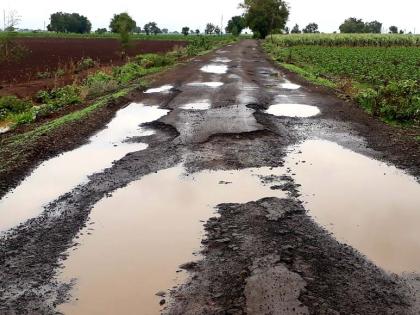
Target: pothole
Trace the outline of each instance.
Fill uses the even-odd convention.
[[[293,153],[287,158],[286,165],[294,175],[296,183],[301,185],[302,200],[306,202],[306,207],[315,219],[319,223],[335,235],[337,239],[350,245],[355,248],[385,270],[396,273],[411,272],[420,273],[420,184],[412,177],[394,167],[348,150],[332,142],[320,140],[310,140],[296,147]]]
[[[159,314],[159,298],[154,294],[163,290],[159,295],[167,295],[167,290],[183,282],[187,275],[179,271],[178,265],[199,259],[191,253],[199,250],[203,232],[203,223],[215,214],[213,206],[226,202],[241,203],[272,196],[282,198],[285,194],[280,191],[273,191],[267,186],[261,185],[260,176],[267,176],[278,173],[280,169],[246,169],[238,171],[206,171],[185,177],[183,167],[179,166],[149,175],[113,193],[112,197],[101,200],[93,209],[90,216],[91,223],[81,232],[77,241],[81,245],[73,251],[69,251],[69,256],[64,262],[64,268],[59,276],[61,281],[67,282],[75,278],[74,297],[72,301],[59,307],[60,311],[70,314],[136,314],[140,309],[142,314]]]
[[[224,83],[222,82],[192,82],[187,84],[188,86],[197,87],[203,87],[218,88],[224,85]]]
[[[133,137],[150,135],[152,132],[139,127],[140,124],[156,120],[167,114],[169,110],[166,110],[137,103],[133,103],[117,112],[115,117],[104,129],[89,139],[89,143],[44,162],[15,189],[8,193],[0,202],[0,231],[5,231],[25,221],[38,215],[42,212],[43,206],[69,191],[76,186],[86,181],[88,176],[111,166],[113,161],[117,160],[132,152],[146,149],[147,145],[143,143],[129,143],[124,140]]]
[[[216,63],[228,63],[232,62],[232,60],[228,58],[223,57],[219,57],[212,60],[212,61]]]
[[[220,74],[224,74],[227,73],[228,69],[228,66],[223,64],[210,64],[202,67],[201,70],[202,71],[206,73]]]
[[[179,108],[186,110],[206,110],[211,108],[211,105],[210,101],[206,100],[207,101],[202,101],[193,103],[189,103],[182,106]]]
[[[321,113],[318,107],[314,106],[299,104],[290,104],[284,103],[286,104],[278,104],[270,106],[268,110],[264,112],[275,116],[292,117],[303,118],[315,116]]]
[[[172,89],[175,88],[171,85],[164,85],[162,86],[157,88],[153,88],[149,89],[144,92],[146,94],[159,93],[163,93],[168,92]]]
[[[288,82],[280,84],[280,88],[290,90],[296,90],[301,88],[301,86],[290,82]]]

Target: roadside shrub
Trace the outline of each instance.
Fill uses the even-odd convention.
[[[411,121],[420,122],[420,82],[412,80],[404,80],[398,82],[394,81],[380,88],[379,92],[380,102],[380,109],[381,113],[385,118],[402,122]]]
[[[139,55],[135,57],[135,62],[136,62],[144,68],[147,69],[155,67],[162,67],[174,64],[175,62],[175,58],[170,55],[148,54],[142,54],[144,55]]]
[[[0,120],[6,118],[8,115],[13,114],[19,114],[29,110],[32,106],[32,103],[29,101],[20,99],[14,96],[3,96],[1,97],[0,98]]]
[[[209,50],[213,47],[212,43],[209,38],[203,36],[199,36],[197,37],[196,37],[191,41],[187,47],[187,55],[189,56],[193,56],[197,55],[201,52],[204,51]]]
[[[19,125],[33,122],[36,118],[36,114],[32,110],[28,110],[28,111],[22,113],[16,114],[12,116],[12,119],[15,124],[15,125]]]
[[[83,100],[80,96],[80,89],[75,86],[69,85],[64,87],[51,90],[52,91],[41,91],[37,93],[37,100],[42,103],[50,105],[51,110],[56,110],[68,105],[79,103]]]
[[[98,72],[87,77],[82,88],[82,93],[88,98],[99,96],[107,93],[108,92],[116,90],[119,86],[118,82],[114,78],[114,77],[101,71]]]
[[[369,89],[362,90],[356,97],[356,101],[367,111],[376,115],[378,114],[377,105],[378,107],[378,92],[371,88],[367,88]]]
[[[119,83],[125,84],[130,82],[141,77],[142,76],[146,73],[145,69],[140,66],[139,64],[135,63],[128,63],[120,67],[115,67],[113,70],[113,76],[115,80]]]
[[[77,71],[79,72],[82,71],[92,68],[96,66],[96,64],[93,59],[89,58],[84,58],[77,63],[76,70]]]
[[[187,48],[180,46],[176,45],[173,50],[167,53],[167,56],[171,57],[175,59],[178,59],[187,55]]]

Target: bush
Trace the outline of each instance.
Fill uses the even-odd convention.
[[[51,90],[52,91],[41,91],[37,93],[37,100],[42,103],[50,105],[51,109],[55,110],[64,107],[64,106],[73,104],[80,103],[82,100],[80,96],[80,89],[75,86],[69,85],[64,87]]]
[[[128,63],[120,67],[115,67],[113,70],[113,76],[115,80],[119,83],[125,84],[130,82],[141,77],[142,76],[146,73],[144,68],[142,68],[139,64],[135,63]]]
[[[0,97],[0,120],[11,114],[19,114],[29,110],[32,106],[32,103],[29,101],[20,99],[14,96],[2,96],[4,97]]]
[[[93,97],[99,96],[111,91],[118,89],[118,82],[110,75],[100,71],[87,77],[85,81],[82,89],[84,89],[84,93],[88,98]]]
[[[165,55],[151,54],[142,54],[144,55],[139,55],[135,57],[135,62],[142,66],[142,67],[147,69],[155,67],[162,67],[171,65],[175,63],[175,58],[169,54]]]
[[[213,47],[212,43],[209,38],[203,36],[199,36],[194,38],[187,47],[187,55],[189,56],[193,56],[197,55],[201,52],[204,51],[209,50]]]
[[[76,70],[77,71],[79,72],[82,71],[92,68],[96,66],[96,64],[93,59],[89,58],[84,58],[77,63]]]

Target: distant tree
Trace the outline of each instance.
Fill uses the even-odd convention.
[[[284,29],[289,16],[289,9],[285,1],[281,0],[244,0],[244,3],[240,6],[245,9],[245,18],[246,24],[253,32],[255,37],[260,38],[265,38],[269,34],[275,31]]]
[[[315,23],[311,23],[309,24],[303,29],[303,33],[319,33],[318,26],[319,25]]]
[[[91,22],[84,16],[80,15],[77,13],[69,13],[57,12],[50,15],[50,23],[47,27],[48,31],[68,33],[90,33],[91,29]]]
[[[293,34],[297,34],[301,33],[300,29],[298,24],[294,24],[296,25],[292,28],[291,33]]]
[[[200,34],[200,30],[198,29],[196,29],[195,32],[196,35],[199,35]]]
[[[382,23],[381,23],[377,21],[371,21],[373,22],[369,22],[365,23],[365,28],[364,32],[367,33],[381,33],[382,27]]]
[[[138,34],[142,33],[140,32],[142,31],[140,26],[136,26],[133,30],[134,33]]]
[[[240,16],[233,16],[228,22],[228,24],[226,28],[225,29],[226,33],[230,33],[236,36],[240,35],[242,31],[246,26],[245,20],[244,17]]]
[[[170,31],[166,28],[163,28],[162,31],[163,34],[168,34],[169,32]]]
[[[399,33],[400,34],[404,34],[404,30],[400,30]]]
[[[213,34],[215,30],[215,26],[211,23],[208,23],[206,26],[205,30],[205,34]]]
[[[105,28],[99,28],[94,32],[98,34],[103,34],[107,32],[107,29]]]
[[[131,17],[128,13],[124,12],[125,13],[118,14],[114,14],[109,27],[112,33],[121,33],[121,31],[131,33],[129,32],[134,32],[136,28],[136,23]]]
[[[190,28],[188,27],[183,27],[181,33],[186,36],[189,35]]]
[[[17,12],[17,11],[13,10],[7,13],[5,12],[4,30],[4,34],[0,37],[0,62],[7,62],[19,60],[23,58],[28,52],[26,48],[22,45],[16,41],[17,34],[15,31],[20,21],[20,17]]]
[[[162,32],[159,27],[158,27],[156,22],[148,22],[144,27],[144,31],[145,31],[147,35],[153,34],[156,35]]]
[[[221,35],[221,30],[219,26],[216,26],[214,31],[217,35]]]
[[[398,32],[398,27],[396,26],[393,26],[389,27],[389,33],[393,34],[397,34]]]
[[[365,24],[362,19],[353,18],[349,18],[345,20],[344,23],[340,25],[339,29],[341,33],[364,33],[365,31]]]
[[[290,32],[290,28],[289,27],[285,27],[284,32],[284,34],[289,34]]]

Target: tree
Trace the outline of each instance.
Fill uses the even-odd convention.
[[[295,25],[291,31],[292,34],[297,34],[301,33],[300,29],[298,24],[295,24]]]
[[[25,56],[27,52],[27,49],[16,41],[17,34],[15,30],[20,21],[20,17],[17,12],[18,11],[13,10],[8,13],[6,18],[6,13],[4,13],[5,17],[4,24],[4,35],[0,36],[0,62],[7,62],[19,60]]]
[[[240,16],[233,16],[228,22],[228,24],[226,28],[225,29],[226,33],[230,33],[236,36],[240,35],[242,31],[246,26],[244,17]]]
[[[107,29],[105,28],[99,28],[94,32],[98,34],[103,34],[107,32]]]
[[[289,34],[290,32],[290,31],[289,27],[285,27],[284,32],[285,34]]]
[[[79,33],[81,34],[86,33],[90,33],[91,29],[91,22],[84,16],[80,15],[77,13],[69,13],[57,12],[50,15],[50,23],[47,27],[48,31],[68,33]]]
[[[393,34],[397,34],[398,32],[398,27],[396,26],[393,26],[389,27],[389,33]]]
[[[344,23],[340,25],[339,29],[341,33],[364,33],[365,31],[365,24],[362,19],[353,18],[349,18],[345,20]]]
[[[212,23],[208,23],[206,26],[205,30],[205,34],[213,34],[214,30],[215,32],[215,27]]]
[[[144,27],[144,31],[145,31],[147,35],[153,34],[156,35],[162,32],[159,27],[158,27],[156,22],[148,22]]]
[[[162,31],[163,34],[168,34],[169,32],[170,31],[166,28],[163,28]]]
[[[303,29],[303,33],[319,33],[318,26],[319,25],[315,23],[311,23],[309,24]]]
[[[367,33],[381,33],[382,27],[382,23],[381,23],[377,21],[371,21],[373,22],[369,22],[365,23],[365,28],[364,32]]]
[[[255,37],[260,38],[265,38],[266,36],[274,31],[280,31],[284,29],[289,16],[289,9],[285,1],[281,0],[244,0],[244,3],[240,6],[245,9],[245,18],[246,24],[253,32]]]
[[[221,30],[219,26],[215,27],[215,28],[214,32],[218,35],[221,35]]]
[[[196,35],[199,35],[200,34],[200,30],[198,29],[195,30]]]
[[[404,34],[404,30],[400,30],[399,33],[400,34]]]
[[[140,26],[136,26],[133,30],[134,33],[139,34],[141,33],[141,27]]]
[[[131,17],[128,13],[124,12],[125,13],[118,14],[114,14],[109,26],[112,33],[118,33],[125,32],[129,33],[134,31],[136,27],[136,23]]]
[[[188,27],[183,27],[181,33],[185,36],[189,35],[190,28]]]

